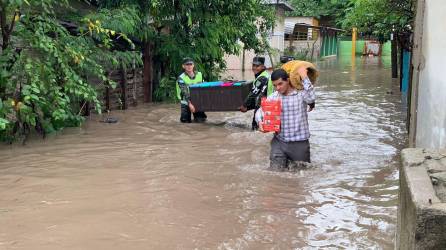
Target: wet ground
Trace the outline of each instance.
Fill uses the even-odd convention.
[[[297,172],[278,173],[267,171],[270,135],[249,131],[251,114],[233,113],[208,113],[209,121],[204,124],[179,124],[179,107],[175,105],[149,105],[122,112],[115,111],[111,114],[121,120],[116,124],[98,123],[99,117],[92,117],[82,129],[69,129],[44,141],[37,139],[25,146],[1,147],[0,155],[0,249],[291,249],[343,249],[392,249],[394,240],[398,183],[398,154],[406,141],[405,123],[397,83],[392,83],[389,66],[379,58],[358,59],[353,65],[348,61],[327,60],[319,63],[322,73],[316,89],[318,98],[316,108],[310,115],[311,145],[314,168]]]

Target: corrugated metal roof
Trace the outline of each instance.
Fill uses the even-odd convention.
[[[284,33],[287,34],[292,34],[297,26],[300,27],[304,27],[316,29],[321,30],[321,29],[333,31],[338,32],[344,31],[344,30],[336,28],[320,26],[315,26],[303,23],[289,22],[285,22]]]
[[[296,23],[294,22],[285,22],[284,27],[284,33],[287,34],[292,34],[294,30],[295,26]]]

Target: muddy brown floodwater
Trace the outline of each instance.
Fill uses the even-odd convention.
[[[209,119],[205,124],[179,124],[179,105],[156,104],[140,106],[136,109],[111,112],[120,121],[115,124],[98,123],[100,117],[91,117],[82,128],[70,128],[45,140],[34,138],[26,145],[1,146],[0,154],[0,249],[291,249],[359,249],[392,249],[394,240],[398,184],[398,162],[400,149],[406,144],[405,120],[397,84],[392,82],[386,59],[374,58],[358,59],[355,64],[339,60],[328,60],[319,63],[322,75],[316,89],[318,98],[315,110],[309,114],[310,119],[312,159],[315,164],[313,169],[290,173],[271,172],[267,170],[270,135],[249,131],[251,113],[208,113]]]

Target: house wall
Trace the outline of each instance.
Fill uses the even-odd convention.
[[[284,28],[285,12],[283,9],[279,8],[276,13],[277,13],[277,17],[274,29],[270,36],[270,43],[271,47],[281,52],[283,52],[284,48]]]
[[[294,47],[295,51],[298,52],[303,52],[309,50],[309,51],[313,51],[313,58],[317,58],[320,56],[321,44],[321,39],[316,39],[318,40],[303,40],[293,41],[291,44],[290,41],[286,41],[286,47]],[[309,52],[310,54],[312,53],[310,52]]]
[[[338,54],[341,55],[351,55],[352,53],[352,41],[344,40],[340,40],[338,43]],[[363,53],[365,44],[368,41],[362,40],[357,40],[356,43],[356,53],[357,55],[361,55]],[[390,56],[391,50],[391,45],[390,40],[382,45],[382,56]]]
[[[263,56],[266,60],[265,64],[267,68],[273,67],[275,65],[279,62],[280,55],[283,53],[285,47],[284,40],[284,30],[285,10],[281,8],[277,8],[276,16],[277,14],[275,26],[273,30],[269,35],[269,44],[273,50],[271,54],[263,54],[257,56]],[[251,50],[246,50],[243,57],[243,50],[239,55],[225,55],[225,59],[228,70],[250,69],[253,58],[257,55]],[[243,65],[243,59],[244,57],[244,68]]]
[[[419,69],[418,96],[418,101],[416,114],[416,130],[415,141],[415,147],[440,148],[446,148],[446,79],[441,73],[445,71],[446,59],[446,46],[444,46],[446,39],[446,34],[444,30],[446,7],[444,0],[430,0],[425,2],[424,15],[424,21],[422,28],[423,35],[422,38],[420,61]]]
[[[446,81],[442,74],[445,68],[446,59],[446,49],[443,45],[446,37],[443,31],[444,29],[446,6],[443,0],[418,0],[413,38],[412,61],[413,70],[412,75],[409,124],[409,148],[402,151],[400,176],[398,218],[396,240],[396,249],[446,249],[446,212],[444,187],[446,181],[444,177],[446,170],[446,162],[444,158],[446,154]]]
[[[308,57],[316,58],[320,56],[320,52],[322,44],[322,40],[321,40],[319,35],[319,31],[308,27],[308,32],[306,40],[294,40],[297,38],[293,38],[293,41],[289,40],[285,40],[285,48],[293,47],[294,51],[298,53],[307,53],[308,50]],[[301,23],[310,25],[315,26],[319,26],[319,20],[313,17],[286,17],[284,22],[291,23]],[[300,35],[298,39],[303,39]]]

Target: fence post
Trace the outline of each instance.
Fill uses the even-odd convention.
[[[357,33],[357,29],[355,26],[352,30],[352,57],[356,56],[356,47]]]

